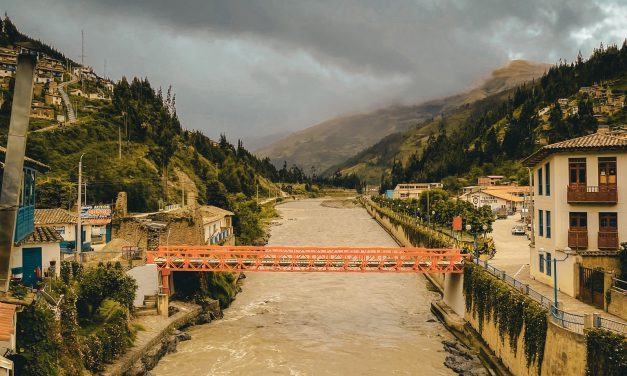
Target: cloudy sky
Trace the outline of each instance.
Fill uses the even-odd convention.
[[[390,104],[413,103],[457,92],[511,59],[519,58],[553,63],[562,58],[572,61],[580,49],[585,57],[600,43],[621,43],[627,35],[627,0],[333,0],[82,0],[9,0],[1,5],[21,31],[52,45],[77,61],[81,52],[81,28],[85,34],[85,61],[103,75],[106,61],[106,75],[118,80],[122,75],[147,77],[155,87],[172,85],[177,97],[177,109],[185,127],[202,130],[212,138],[224,132],[231,140],[240,137],[250,140],[300,129],[341,114],[358,112]]]

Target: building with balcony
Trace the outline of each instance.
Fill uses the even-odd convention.
[[[533,278],[552,286],[557,267],[557,286],[559,290],[574,297],[580,297],[585,286],[585,271],[600,268],[610,271],[617,270],[619,243],[627,241],[627,134],[609,131],[607,127],[601,126],[596,133],[545,146],[525,159],[522,164],[530,168],[533,184],[533,215],[534,237],[530,246],[530,271]],[[553,259],[559,260],[554,266]]]
[[[19,281],[28,286],[34,286],[45,273],[49,271],[58,274],[57,262],[60,262],[60,243],[62,239],[53,228],[46,226],[39,226],[35,225],[36,176],[38,171],[47,170],[47,165],[25,157],[14,233],[14,242],[11,252],[11,265],[12,279]],[[6,149],[0,146],[0,187],[2,182]]]
[[[232,218],[235,213],[213,206],[206,205],[208,206],[201,206],[200,209],[203,223],[204,237],[207,244],[214,245],[218,245],[227,244],[234,245],[234,241],[232,243],[233,235]]]

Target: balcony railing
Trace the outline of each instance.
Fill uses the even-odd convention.
[[[569,229],[568,234],[568,246],[573,249],[577,249],[579,250],[588,248],[588,234],[587,229]]]
[[[567,199],[568,203],[598,203],[615,204],[618,200],[617,186],[615,185],[587,186],[578,184],[571,184],[567,186]]]
[[[17,212],[16,223],[14,241],[18,242],[22,240],[34,232],[34,206],[21,206]]]
[[[604,249],[617,250],[619,247],[618,231],[599,231],[598,236],[598,249]]]

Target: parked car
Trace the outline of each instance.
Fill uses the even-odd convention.
[[[513,227],[512,226],[511,233],[513,235],[524,235],[527,233],[522,225],[517,225]]]

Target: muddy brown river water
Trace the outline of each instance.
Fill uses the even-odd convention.
[[[224,319],[188,329],[193,339],[179,344],[178,352],[164,357],[151,374],[158,375],[451,375],[455,374],[443,364],[446,356],[441,341],[452,337],[430,312],[430,303],[438,295],[428,290],[424,276],[411,274],[312,273],[248,273],[241,293],[225,312]],[[337,208],[321,206],[321,198],[287,203],[277,207],[282,217],[271,230],[270,245],[353,246],[396,246],[394,240],[361,208]]]

